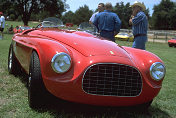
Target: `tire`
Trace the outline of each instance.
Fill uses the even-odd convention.
[[[21,69],[19,64],[14,54],[13,47],[11,43],[9,50],[8,59],[8,69],[9,73],[15,75],[15,76],[19,75],[20,71],[20,69]]]
[[[169,44],[169,47],[172,47],[172,44]]]
[[[28,87],[28,96],[29,106],[32,108],[36,108],[40,107],[44,105],[44,99],[46,95],[47,90],[46,89],[44,85],[41,73],[40,64],[39,58],[37,53],[34,51],[33,50],[31,57],[30,67],[29,70]]]

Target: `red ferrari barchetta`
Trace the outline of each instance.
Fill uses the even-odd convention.
[[[176,47],[176,37],[174,38],[173,38],[169,40],[168,39],[168,43],[169,47],[174,47],[172,46]]]
[[[36,27],[14,35],[9,49],[8,66],[9,73],[16,75],[21,68],[28,74],[28,98],[30,107],[35,107],[44,103],[41,102],[45,97],[45,92],[47,91],[57,97],[64,100],[85,104],[104,106],[131,106],[140,105],[149,106],[160,91],[166,70],[163,61],[157,56],[147,51],[123,46],[117,44],[90,33],[90,27],[87,28],[88,33],[84,31],[80,31],[63,29],[59,29],[59,20],[52,18],[48,18]]]

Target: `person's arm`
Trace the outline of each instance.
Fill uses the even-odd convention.
[[[3,24],[1,17],[0,18],[0,27],[2,27],[2,22]]]
[[[121,21],[117,15],[115,15],[115,32],[113,33],[118,34],[119,33],[121,26]]]
[[[140,12],[133,18],[132,19],[132,23],[133,25],[137,25],[139,23],[144,19],[145,15],[141,12]]]
[[[97,15],[94,20],[93,23],[96,27],[98,30],[99,32],[98,23],[99,16]]]
[[[95,16],[95,13],[94,13],[89,20],[89,23],[92,24],[94,20]]]

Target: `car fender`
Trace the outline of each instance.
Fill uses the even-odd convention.
[[[153,63],[157,62],[161,62],[163,64],[165,63],[156,55],[152,53],[145,50],[137,49],[129,47],[127,47],[123,46],[123,47],[129,54],[129,55],[134,63],[135,63],[137,68],[139,69],[143,76],[147,76],[142,78],[148,78],[144,80],[146,81],[144,82],[147,82],[151,87],[156,88],[161,88],[161,86],[163,79],[159,81],[157,81],[153,80],[151,76],[150,75],[150,68]]]

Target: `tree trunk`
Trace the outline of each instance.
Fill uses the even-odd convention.
[[[28,26],[28,21],[27,20],[23,20],[24,26]]]
[[[22,18],[24,25],[24,26],[28,26],[28,22],[30,19],[30,14],[28,13],[24,13]]]

